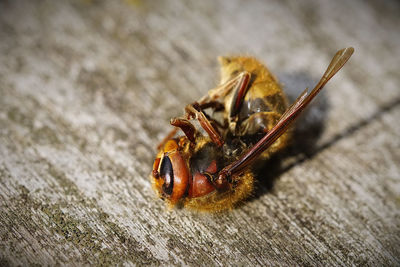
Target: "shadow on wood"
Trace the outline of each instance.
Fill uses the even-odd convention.
[[[295,124],[292,130],[292,142],[286,150],[273,156],[264,166],[257,166],[255,171],[257,178],[257,186],[253,197],[256,198],[272,190],[274,182],[281,174],[287,171],[282,165],[282,161],[286,158],[291,158],[310,153],[316,149],[315,146],[324,129],[325,122],[330,106],[325,93],[325,90],[329,90],[329,84],[326,89],[322,91],[311,104],[303,113]],[[311,88],[315,85],[316,78],[312,78],[307,74],[303,72],[299,72],[291,74],[284,74],[278,75],[284,91],[288,97],[289,103],[293,103],[306,87]]]
[[[258,186],[255,193],[254,198],[257,198],[266,193],[270,192],[273,188],[274,182],[278,179],[280,175],[288,171],[294,167],[314,157],[324,150],[329,148],[342,139],[349,137],[355,133],[381,117],[385,114],[390,112],[399,106],[400,106],[400,96],[379,107],[376,111],[366,118],[351,125],[343,131],[335,135],[329,140],[322,144],[316,147],[315,144],[319,137],[323,133],[324,123],[323,118],[325,118],[329,105],[325,105],[325,107],[317,105],[312,105],[308,111],[298,122],[295,127],[293,137],[293,142],[286,151],[276,155],[269,160],[264,166],[257,171],[257,176]],[[315,112],[316,109],[320,109],[323,115],[320,116],[321,120],[317,120],[313,123],[305,117]],[[286,165],[281,163],[287,158],[291,158],[293,157],[298,158],[293,162]],[[325,97],[323,97],[321,103],[327,101]]]

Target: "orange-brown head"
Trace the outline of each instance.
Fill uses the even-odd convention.
[[[173,206],[185,198],[195,198],[204,196],[218,189],[218,185],[213,184],[212,179],[212,175],[217,173],[218,169],[215,151],[215,146],[211,144],[210,140],[201,139],[197,140],[196,148],[190,147],[189,142],[186,137],[179,137],[181,138],[168,140],[160,150],[154,162],[151,177],[153,187],[160,197]]]
[[[153,186],[155,190],[161,198],[165,199],[173,205],[177,203],[187,192],[190,178],[190,174],[188,166],[185,159],[179,150],[179,145],[176,139],[171,139],[166,142],[164,146],[158,154],[153,165],[152,177],[151,177]]]

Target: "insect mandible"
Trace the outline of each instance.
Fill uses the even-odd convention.
[[[249,57],[220,57],[221,71],[221,78],[220,85],[210,91],[198,101],[186,106],[184,116],[171,119],[171,124],[175,127],[164,139],[158,147],[159,151],[154,162],[151,177],[153,187],[160,197],[165,200],[170,207],[177,205],[205,211],[219,211],[232,208],[251,194],[254,186],[254,175],[252,171],[252,166],[257,161],[265,161],[273,154],[281,150],[287,145],[290,138],[289,128],[304,109],[320,91],[325,85],[344,65],[354,52],[354,48],[350,47],[341,50],[336,53],[322,77],[314,89],[309,92],[307,87],[289,108],[286,98],[276,78],[257,59]],[[197,120],[203,130],[196,128],[189,119]],[[181,129],[184,135],[176,137],[177,129]]]

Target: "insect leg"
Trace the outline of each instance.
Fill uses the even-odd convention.
[[[191,117],[197,119],[202,127],[208,134],[213,142],[219,147],[221,147],[224,143],[224,142],[216,128],[213,127],[202,110],[201,109],[199,104],[195,102],[195,103],[187,105],[185,108],[185,111],[189,119]]]
[[[233,90],[233,96],[230,105],[229,115],[228,119],[230,131],[234,133],[236,133],[238,129],[237,128],[237,124],[239,117],[239,112],[241,108],[246,94],[249,88],[250,77],[250,73],[246,72],[248,73],[242,73],[242,75],[240,75],[240,78],[236,84]]]
[[[250,149],[237,160],[222,169],[218,174],[218,181],[221,183],[232,176],[242,171],[251,164],[254,160],[277,140],[288,128],[292,123],[325,85],[343,66],[348,60],[355,50],[351,47],[340,50],[336,53],[324,74],[313,90],[309,94],[307,89],[301,94],[295,102],[282,116],[275,126],[261,139]]]
[[[212,108],[215,111],[221,111],[225,109],[224,104],[218,101],[208,101],[210,102],[206,102],[202,104],[199,104],[200,108],[203,110],[208,108]]]
[[[250,77],[250,73],[248,72],[243,72],[238,78],[238,82],[234,88],[234,96],[233,96],[231,104],[229,113],[230,119],[234,119],[238,113],[240,109],[243,102],[245,96],[249,87]]]
[[[213,89],[209,90],[208,94],[201,98],[198,102],[201,106],[209,102],[215,101],[217,99],[225,96],[234,88],[239,84],[239,85],[243,83],[243,80],[250,79],[250,73],[246,71],[243,71],[233,78],[222,84]]]
[[[196,129],[195,128],[187,119],[183,118],[173,118],[172,120],[171,118],[170,124],[181,129],[185,134],[189,140],[190,142],[194,143],[195,141],[195,137],[197,133]]]

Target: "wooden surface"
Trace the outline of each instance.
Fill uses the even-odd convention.
[[[15,1],[0,1],[0,265],[110,264],[197,265],[400,265],[400,113],[399,66],[400,50],[400,4],[396,1],[309,1],[298,4],[292,1],[203,1]],[[293,146],[286,154],[265,165],[253,198],[233,211],[220,214],[200,214],[184,210],[167,211],[162,201],[155,198],[148,179],[157,143],[170,128],[168,119],[181,114],[184,105],[197,99],[218,83],[217,55],[251,54],[264,61],[281,80],[292,99],[307,86],[312,86],[322,74],[335,50],[352,45],[356,51],[352,59],[327,87],[297,128]]]

